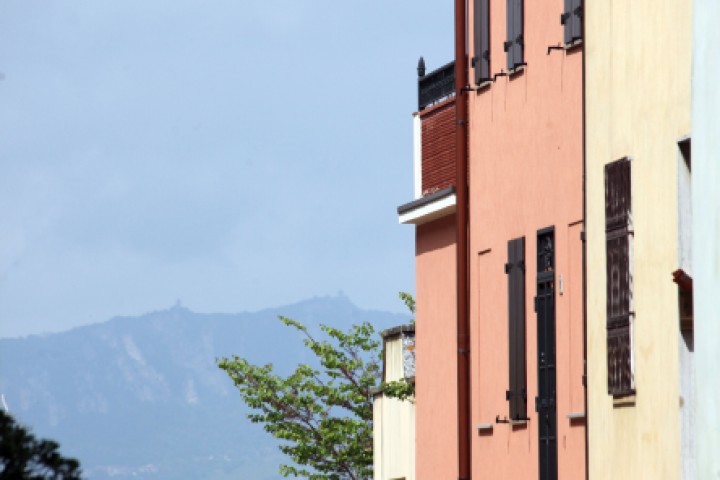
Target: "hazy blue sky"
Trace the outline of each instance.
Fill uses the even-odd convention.
[[[195,0],[0,0],[0,337],[55,331],[120,315],[170,307],[177,299],[193,310],[231,312],[256,309],[342,291],[361,307],[401,310],[396,291],[413,289],[413,227],[397,225],[396,206],[412,199],[412,112],[416,105],[416,62],[424,54],[430,70],[452,59],[452,3],[427,0]]]

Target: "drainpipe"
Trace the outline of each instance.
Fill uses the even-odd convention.
[[[466,22],[467,22],[465,0],[455,0],[455,104],[456,120],[455,124],[456,156],[456,232],[457,312],[457,397],[458,419],[458,480],[470,480],[471,476],[470,395],[470,371],[468,279],[468,206],[467,127],[467,100],[464,95],[464,88],[467,84]]]
[[[587,216],[586,159],[587,155],[586,150],[586,51],[586,29],[585,2],[581,2],[581,8],[583,9],[582,14],[581,34],[583,39],[582,52],[582,107],[582,217],[583,221],[582,244],[582,268],[583,342],[583,376],[584,398],[585,424],[585,480],[589,480],[589,429],[588,392],[587,359]]]

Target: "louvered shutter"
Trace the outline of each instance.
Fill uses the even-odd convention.
[[[524,0],[510,0],[514,3],[513,10],[513,49],[512,47],[513,55],[513,69],[518,67],[524,64],[524,45],[523,26]]]
[[[571,42],[582,38],[582,29],[583,7],[583,0],[572,0],[572,6],[570,19],[571,27]]]
[[[508,242],[508,262],[505,269],[508,276],[509,320],[508,324],[509,332],[509,389],[505,395],[509,403],[509,417],[514,420],[525,419],[527,415],[526,370],[525,309],[525,239],[522,237]]]
[[[572,15],[573,5],[575,2],[575,0],[564,0],[564,10],[561,16],[561,23],[564,28],[564,41],[566,44],[571,43],[573,39],[572,32]]]
[[[513,49],[515,34],[514,30],[515,26],[514,19],[514,14],[515,0],[506,0],[506,40],[504,44],[504,50],[506,53],[507,68],[510,72],[514,67],[514,49]]]
[[[561,22],[564,27],[564,42],[567,44],[582,38],[582,30],[583,0],[564,0],[564,10],[561,16]]]
[[[475,55],[472,60],[472,64],[475,70],[475,83],[479,84],[490,79],[490,61],[489,38],[489,0],[475,0],[474,5],[474,47]]]
[[[630,161],[626,158],[605,165],[605,210],[606,232],[606,297],[608,393],[612,395],[623,395],[632,393],[634,389],[632,346],[632,322],[633,318],[632,305],[631,246],[632,233],[631,200],[631,176]]]

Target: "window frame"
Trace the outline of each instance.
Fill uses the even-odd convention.
[[[623,397],[635,394],[634,355],[634,323],[635,315],[633,303],[633,238],[634,234],[632,216],[632,165],[630,157],[624,157],[604,165],[605,201],[605,251],[606,273],[606,312],[607,380],[608,394],[614,397]]]

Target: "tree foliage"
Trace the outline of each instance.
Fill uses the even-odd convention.
[[[17,480],[76,480],[81,478],[81,472],[79,462],[75,459],[63,457],[58,451],[59,446],[55,441],[43,439],[37,439],[24,427],[16,423],[12,416],[0,410],[0,480],[8,479]]]
[[[321,324],[325,339],[316,339],[302,323],[280,316],[282,323],[304,334],[304,343],[318,359],[319,368],[304,364],[299,365],[291,375],[284,377],[275,373],[272,364],[257,366],[238,356],[220,359],[217,364],[232,378],[244,402],[254,411],[248,415],[251,421],[264,424],[264,429],[283,442],[279,449],[293,460],[293,464],[280,465],[280,473],[286,476],[303,477],[313,480],[360,480],[372,477],[373,455],[372,394],[380,385],[381,340],[370,323],[352,326],[347,332]],[[406,382],[390,382],[381,386],[388,395],[403,399],[413,395],[415,386]],[[403,299],[409,308],[413,298],[407,294],[410,300]]]
[[[410,312],[414,314],[416,311],[416,304],[414,298],[411,293],[403,292],[399,292],[399,297],[403,302],[406,306]],[[411,322],[414,323],[414,319],[412,319]]]

